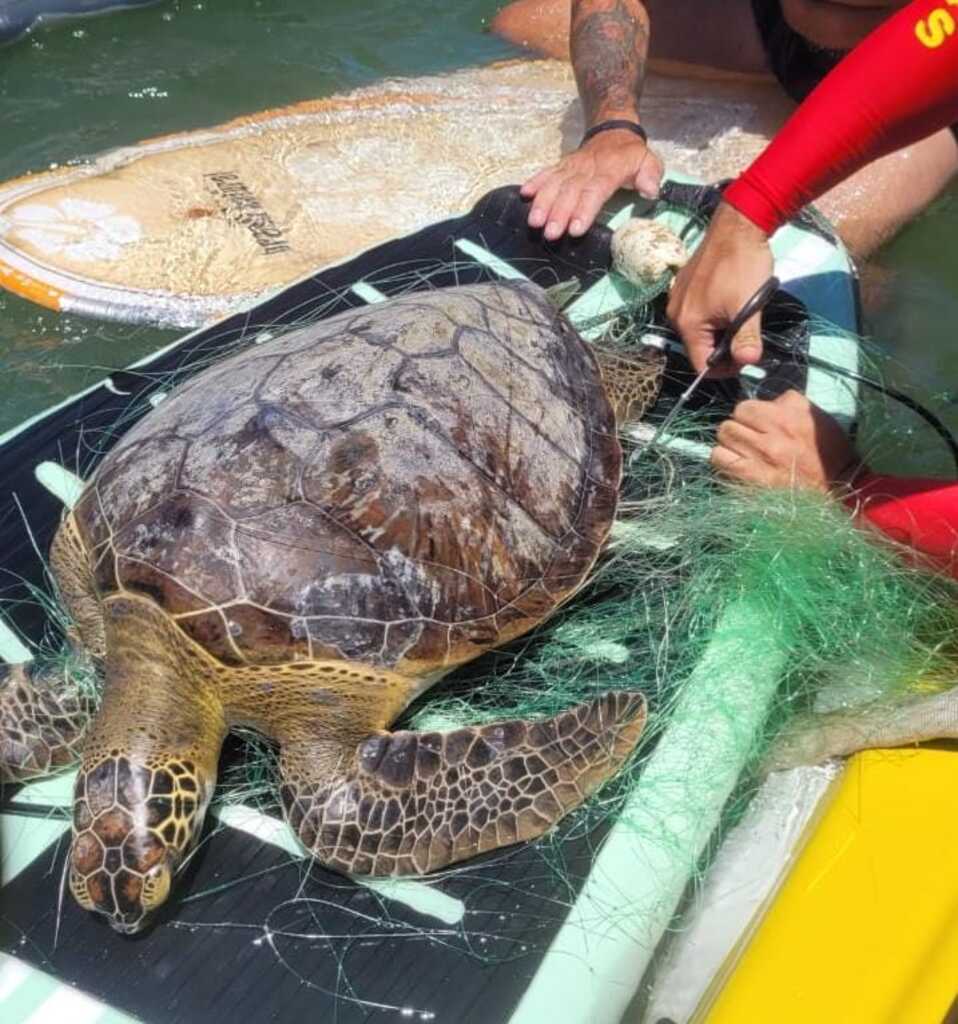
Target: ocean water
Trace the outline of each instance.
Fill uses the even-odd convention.
[[[516,50],[484,30],[500,5],[496,0],[409,0],[405,3],[380,0],[168,0],[157,5],[51,26],[0,50],[0,181],[55,164],[80,161],[107,149],[159,134],[209,126],[240,115],[358,87],[389,76],[438,73],[516,55]],[[182,333],[57,315],[0,290],[0,432],[102,377],[103,369],[125,366]]]
[[[52,165],[81,160],[109,148],[154,135],[212,125],[241,114],[346,90],[388,76],[436,73],[516,55],[515,49],[485,31],[501,0],[408,0],[403,4],[380,0],[166,0],[153,6],[42,29],[0,52],[0,180]],[[870,293],[877,296],[867,327],[876,351],[889,357],[885,370],[897,385],[909,388],[958,430],[958,351],[954,329],[958,316],[958,191],[943,198],[879,255]],[[174,332],[106,323],[52,313],[0,291],[0,432],[101,377],[104,368],[122,367],[176,336]],[[943,446],[911,418],[890,408],[877,461],[946,475],[955,472]]]
[[[866,276],[870,300],[866,313],[866,336],[879,362],[883,380],[907,392],[936,414],[953,434],[958,437],[958,189],[954,186],[877,254]],[[940,439],[913,415],[896,406],[877,410],[871,407],[873,425],[867,433],[874,444],[871,464],[891,472],[908,472],[953,478],[958,476],[958,467]],[[874,436],[885,427],[885,439]]]

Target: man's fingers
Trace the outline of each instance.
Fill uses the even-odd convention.
[[[572,213],[569,225],[569,234],[577,237],[585,234],[594,222],[602,206],[615,190],[613,186],[604,181],[600,184],[598,181],[581,190],[576,207]]]
[[[715,470],[725,475],[734,477],[741,473],[748,460],[740,453],[719,443],[712,450],[710,456],[710,463]]]
[[[525,198],[533,198],[542,186],[556,170],[556,167],[549,167],[539,171],[524,182],[520,187],[520,194]]]
[[[687,356],[695,373],[700,373],[705,367],[707,361],[715,347],[715,339],[713,331],[708,327],[698,323],[690,324],[680,316],[676,324],[685,347]]]
[[[687,356],[694,372],[699,374],[705,367],[707,361],[715,349],[717,339],[721,334],[723,328],[718,328],[695,317],[684,316],[680,313],[673,317],[671,305],[667,314],[676,326],[685,347]],[[731,365],[727,359],[719,361],[710,371],[709,376],[716,379],[737,376],[739,365],[733,345]],[[759,347],[759,358],[762,351]]]
[[[733,410],[732,417],[734,421],[759,433],[765,433],[774,428],[779,418],[776,414],[778,410],[773,402],[756,399],[749,399],[738,403]]]
[[[563,179],[556,175],[551,175],[539,188],[528,217],[529,226],[537,229],[545,226],[550,216],[553,205],[561,187]]]
[[[772,400],[771,404],[779,409],[783,409],[795,412],[806,412],[810,414],[816,408],[804,394],[793,388],[791,388],[781,394]]]
[[[726,478],[737,482],[755,485],[770,485],[768,469],[761,463],[754,459],[744,456],[733,450],[722,445],[716,445],[710,455],[710,463],[715,471]]]
[[[795,450],[791,437],[774,428],[768,431],[758,430],[744,424],[735,418],[722,423],[718,431],[716,437],[718,443],[768,470],[773,469],[793,471],[795,460]]]
[[[663,170],[661,162],[655,154],[633,138],[626,142],[598,136],[578,151],[567,155],[557,164],[530,177],[520,188],[521,196],[534,201],[527,217],[531,228],[542,229],[546,240],[555,241],[567,231],[574,236],[582,236],[593,223],[603,203],[620,187],[635,187],[648,198],[657,198]]]
[[[544,229],[544,238],[548,241],[554,241],[561,237],[565,232],[573,212],[577,206],[582,192],[583,182],[579,175],[571,178],[567,178],[558,191],[550,210]]]
[[[726,420],[720,426],[716,434],[716,440],[719,445],[736,453],[740,456],[754,458],[759,454],[762,435],[748,427],[742,425],[734,420]]]
[[[792,388],[771,400],[750,399],[738,403],[733,411],[732,418],[739,423],[761,434],[775,433],[787,436],[797,436],[809,424],[814,421],[814,407],[804,395]]]
[[[758,363],[762,356],[761,319],[761,313],[757,313],[741,327],[732,341],[731,352],[732,359],[737,367],[741,367]]]
[[[548,214],[548,209],[545,204],[540,202],[531,208],[527,219],[529,227],[534,229],[538,229],[542,227],[546,221]]]

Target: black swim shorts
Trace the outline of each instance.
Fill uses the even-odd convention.
[[[771,70],[787,94],[799,104],[848,52],[817,47],[792,29],[785,20],[781,8],[780,0],[752,0],[754,18],[764,46]],[[958,125],[951,125],[951,131],[958,142]]]
[[[844,51],[824,49],[816,46],[794,31],[787,23],[782,13],[779,0],[752,0],[754,18],[764,46],[772,72],[790,97],[799,104],[845,55]]]

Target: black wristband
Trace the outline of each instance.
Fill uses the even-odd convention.
[[[600,122],[586,131],[581,141],[580,146],[599,133],[610,130],[625,130],[630,131],[639,136],[644,142],[648,143],[648,137],[646,132],[642,125],[633,121],[621,119],[614,119]]]

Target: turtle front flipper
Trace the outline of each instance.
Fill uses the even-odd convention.
[[[537,723],[515,720],[439,733],[396,732],[370,735],[352,751],[341,750],[340,764],[326,754],[311,764],[309,756],[323,749],[318,745],[284,744],[281,758],[283,802],[291,825],[306,848],[325,865],[346,873],[383,875],[426,874],[476,854],[542,835],[606,781],[630,755],[641,733],[646,719],[645,701],[640,693],[616,691]]]
[[[80,745],[95,709],[93,687],[84,675],[92,670],[91,666],[75,664],[76,659],[66,659],[62,665],[39,668],[32,662],[9,665],[0,664],[0,782],[21,782],[47,775],[76,763],[80,755]]]
[[[602,378],[619,427],[639,421],[654,405],[659,396],[665,368],[665,357],[663,352],[647,346],[631,353],[595,343],[592,349],[597,360]]]
[[[63,657],[56,662],[40,666],[34,662],[0,666],[0,781],[20,782],[46,775],[74,764],[79,760],[81,743],[96,708],[96,683],[104,652],[104,625],[88,559],[72,515],[66,517],[55,535],[50,553],[50,565],[57,583],[57,593],[70,620]]]

